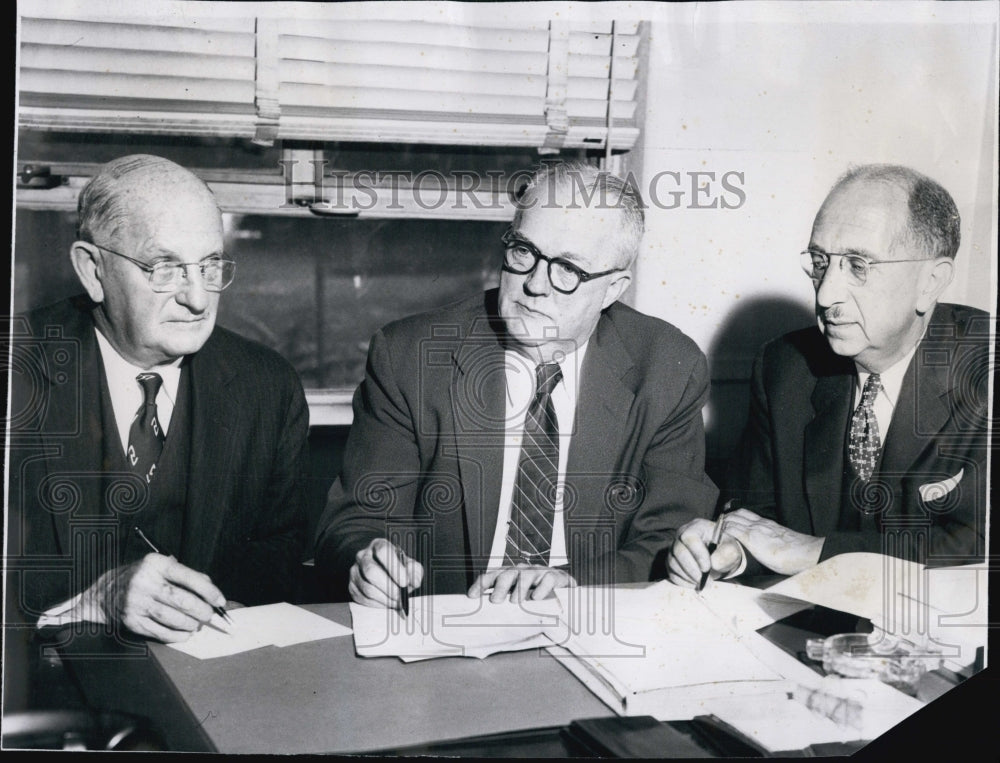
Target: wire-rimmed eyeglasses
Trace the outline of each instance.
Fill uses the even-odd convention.
[[[800,253],[800,263],[803,270],[817,287],[822,281],[830,265],[831,257],[839,257],[839,270],[845,274],[852,285],[861,286],[866,283],[872,268],[883,265],[910,262],[924,261],[929,258],[886,260],[874,261],[860,255],[851,253],[828,253],[815,250],[807,250]]]
[[[200,262],[186,263],[167,261],[161,261],[151,265],[101,245],[93,244],[100,249],[127,260],[146,272],[153,291],[163,293],[175,291],[180,287],[183,279],[188,277],[188,267],[195,267],[199,269],[203,286],[207,291],[220,292],[229,286],[234,281],[236,265],[235,261],[220,257],[211,257]]]

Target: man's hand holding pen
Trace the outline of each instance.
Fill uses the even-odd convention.
[[[742,572],[747,553],[773,572],[790,576],[815,565],[820,559],[825,538],[796,532],[756,513],[752,510],[762,506],[743,507],[731,500],[717,522],[700,519],[693,520],[680,528],[670,552],[668,563],[668,578],[676,584],[701,590],[706,579],[731,576]],[[719,524],[724,522],[724,527],[718,534]]]
[[[714,522],[703,519],[695,519],[680,528],[676,539],[671,549],[667,565],[669,580],[677,585],[701,591],[709,580],[738,573],[744,567],[745,555],[744,549],[729,531],[728,521],[742,510],[735,499],[726,502],[719,517]]]
[[[356,555],[356,560],[350,571],[349,592],[353,601],[362,605],[403,610],[403,600],[422,585],[424,570],[420,563],[404,554],[399,548],[383,538],[374,540]]]
[[[137,562],[110,570],[100,577],[88,593],[96,597],[95,609],[102,613],[105,621],[121,623],[134,633],[166,642],[185,641],[215,616],[215,607],[223,607],[226,603],[225,597],[208,576],[185,566],[172,557],[157,553],[150,553]]]
[[[695,519],[680,528],[669,555],[668,564],[668,579],[676,585],[701,590],[706,579],[715,579],[732,574],[741,567],[744,557],[743,547],[728,533],[724,525],[720,535],[717,528],[729,518],[722,516],[715,522],[703,519]]]

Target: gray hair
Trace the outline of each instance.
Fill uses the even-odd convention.
[[[113,241],[131,221],[135,208],[130,206],[129,199],[136,183],[154,181],[158,178],[187,176],[205,189],[209,196],[214,196],[203,181],[182,166],[159,156],[144,154],[136,154],[117,158],[105,164],[80,192],[78,199],[78,216],[77,239],[93,243],[95,235],[99,233]]]
[[[513,223],[516,227],[519,223],[524,210],[538,203],[546,203],[541,197],[547,189],[551,200],[557,189],[570,189],[573,194],[573,206],[575,206],[578,191],[585,207],[589,207],[594,200],[602,207],[617,209],[620,213],[620,224],[619,253],[626,267],[631,266],[637,256],[644,231],[644,204],[638,189],[631,183],[585,162],[566,162],[546,163],[532,173],[527,183],[520,191],[516,199],[517,208]]]
[[[894,235],[893,247],[909,245],[925,253],[929,258],[946,257],[954,259],[960,245],[960,215],[952,196],[936,181],[908,167],[889,164],[870,164],[849,169],[838,181],[834,187],[835,191],[854,182],[879,182],[893,185],[903,190],[907,197],[908,218],[903,229]]]

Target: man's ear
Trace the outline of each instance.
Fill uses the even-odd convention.
[[[88,242],[77,240],[71,246],[70,258],[74,269],[81,283],[92,300],[97,303],[102,303],[104,296],[104,291],[102,282],[103,274],[103,261],[98,247]]]
[[[941,257],[936,259],[930,267],[923,273],[921,288],[917,301],[917,311],[922,314],[932,309],[943,292],[952,281],[954,274],[954,261],[947,257]]]
[[[624,271],[615,275],[611,280],[606,291],[602,306],[602,310],[608,307],[620,298],[625,292],[629,286],[632,279],[631,271]]]

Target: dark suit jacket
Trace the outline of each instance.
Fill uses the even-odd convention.
[[[300,381],[291,366],[274,352],[217,326],[201,350],[185,360],[190,376],[191,445],[182,549],[166,549],[189,567],[207,573],[228,598],[250,605],[287,599],[294,594],[303,545],[303,478],[307,455],[308,413]],[[78,547],[81,526],[92,534],[133,500],[126,480],[104,494],[100,400],[100,356],[88,299],[78,298],[35,311],[15,321],[9,512],[8,567],[16,571],[14,595],[29,617],[83,589],[108,567],[107,560]]]
[[[372,337],[365,379],[354,396],[354,420],[346,447],[344,464],[318,528],[316,558],[320,570],[342,595],[355,554],[378,536],[400,541],[425,566],[424,592],[464,592],[487,564],[497,519],[502,474],[505,402],[503,331],[494,290],[449,307],[390,324]],[[648,581],[655,553],[671,544],[675,528],[693,517],[709,515],[718,491],[704,473],[704,438],[701,410],[707,396],[707,363],[696,345],[673,326],[617,303],[605,310],[587,347],[580,374],[575,427],[568,456],[566,532],[571,574],[581,583]]]
[[[985,551],[988,345],[992,324],[987,313],[963,306],[940,303],[908,367],[876,470],[866,488],[852,481],[844,452],[856,375],[853,360],[834,354],[817,327],[794,332],[765,344],[752,369],[750,418],[727,481],[727,493],[751,504],[766,504],[759,512],[796,531],[825,537],[822,558],[856,550],[883,553],[926,563],[957,564],[981,560]]]

